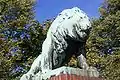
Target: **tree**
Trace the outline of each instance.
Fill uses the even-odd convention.
[[[101,14],[100,18],[98,19],[93,20],[92,25],[93,29],[92,30],[89,38],[87,42],[87,53],[88,63],[93,66],[97,67],[101,74],[106,80],[119,80],[120,78],[120,62],[119,64],[120,58],[120,19],[120,0],[106,0],[103,4],[99,9],[99,10]]]
[[[23,55],[21,59],[22,62],[26,62],[21,65],[28,71],[29,70],[32,63],[35,58],[40,54],[41,54],[42,44],[44,40],[45,36],[43,33],[43,28],[41,24],[37,21],[34,21],[30,23],[33,24],[28,28],[27,29],[27,36],[30,36],[28,38],[25,36],[23,36],[23,39],[21,43],[19,43],[20,49],[23,51],[21,52]]]
[[[4,75],[6,75],[6,79],[11,79],[9,78],[13,76],[15,77],[19,75],[18,73],[24,70],[20,65],[21,64],[22,64],[21,60],[22,56],[23,56],[21,47],[18,45],[23,41],[23,37],[29,38],[27,32],[26,27],[29,27],[34,18],[34,6],[35,2],[32,0],[0,0],[0,58],[2,67],[0,69],[1,71],[0,75],[1,73],[0,77],[4,77]],[[15,76],[14,74],[15,72]],[[10,74],[11,73],[13,74]]]

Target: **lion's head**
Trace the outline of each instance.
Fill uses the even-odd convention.
[[[64,31],[72,37],[76,38],[74,39],[86,38],[84,37],[88,36],[89,33],[91,28],[90,20],[86,14],[86,13],[83,12],[83,11],[76,7],[75,7],[71,9],[66,9],[64,10],[60,13],[58,15],[54,21],[53,24],[54,29],[56,26],[56,28],[61,27],[58,29],[60,29]],[[63,30],[64,28],[66,30]]]

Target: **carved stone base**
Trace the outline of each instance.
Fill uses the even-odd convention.
[[[92,77],[84,76],[80,76],[73,74],[61,74],[57,76],[49,77],[51,78],[47,80],[103,80],[103,79],[96,77]]]
[[[33,80],[103,80],[99,78],[99,74],[97,70],[96,69],[91,67],[89,70],[86,70],[77,68],[67,67],[64,66],[59,68],[46,72],[48,73],[43,74],[39,74],[39,73],[36,75],[35,75]]]

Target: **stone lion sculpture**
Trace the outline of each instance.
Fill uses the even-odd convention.
[[[66,9],[64,10],[60,13],[58,15],[51,25],[47,33],[47,36],[44,42],[43,43],[42,48],[42,52],[34,61],[31,67],[31,68],[28,73],[27,73],[21,77],[21,80],[28,80],[33,76],[39,72],[39,73],[43,74],[51,70],[62,66],[68,61],[70,56],[73,54],[74,54],[79,57],[78,58],[80,62],[80,67],[84,69],[88,69],[88,66],[86,62],[85,54],[85,47],[84,47],[88,36],[90,31],[91,26],[90,21],[88,17],[83,11],[76,7],[75,7],[71,9]]]

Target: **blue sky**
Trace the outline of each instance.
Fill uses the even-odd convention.
[[[38,21],[42,22],[46,20],[46,19],[50,19],[57,16],[58,13],[67,8],[78,7],[86,13],[87,13],[90,18],[93,17],[99,17],[99,14],[98,9],[100,5],[101,5],[104,0],[37,0],[37,3],[35,9],[35,13],[36,11],[35,17]]]

